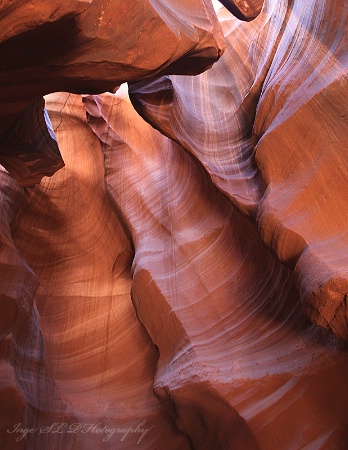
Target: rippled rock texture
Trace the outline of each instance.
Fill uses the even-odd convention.
[[[154,66],[133,77],[134,66],[123,77],[130,82],[113,93],[94,94],[114,79],[111,90],[123,81],[121,76],[112,77],[103,62],[93,66],[86,85],[74,63],[68,64],[70,92],[46,95],[47,116],[40,100],[31,101],[4,134],[8,157],[28,154],[19,141],[52,158],[45,168],[36,154],[32,182],[43,181],[32,187],[24,164],[15,181],[5,169],[1,169],[0,261],[1,285],[0,447],[6,449],[102,449],[195,450],[260,449],[346,449],[348,445],[348,404],[347,312],[348,163],[347,156],[347,4],[341,1],[265,0],[261,14],[252,22],[240,21],[222,7],[218,13],[225,44],[211,6],[198,2],[138,2],[158,14],[152,23],[156,31],[161,17],[166,31],[181,28],[176,46],[185,44],[187,52],[172,53],[174,59],[163,66],[154,46],[148,54]],[[79,33],[93,30],[89,6],[112,12],[105,2],[62,2],[51,21],[71,15],[66,8],[82,8],[76,23],[89,23]],[[189,35],[193,28],[200,37],[198,55],[191,55]],[[228,3],[243,6],[257,16],[258,1]],[[190,76],[213,62],[226,45],[225,53],[214,66],[200,75]],[[96,38],[122,31],[100,26]],[[73,54],[75,59],[92,50],[92,42]],[[44,6],[36,20],[47,23]],[[27,124],[38,124],[28,140]],[[52,173],[64,164],[51,178],[41,178],[46,169]],[[156,33],[146,37],[162,44]],[[110,23],[120,23],[113,15]]]

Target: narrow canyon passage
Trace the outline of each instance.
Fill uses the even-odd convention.
[[[16,247],[40,280],[40,285],[35,296],[37,315],[36,329],[27,329],[21,324],[13,334],[14,344],[11,351],[11,358],[25,398],[28,403],[25,417],[21,418],[27,427],[42,430],[28,435],[27,449],[54,448],[75,449],[116,448],[133,449],[139,440],[140,448],[160,448],[160,442],[168,441],[168,449],[190,448],[185,438],[175,430],[170,419],[154,395],[152,389],[158,354],[144,329],[137,319],[130,296],[131,278],[130,270],[134,252],[130,239],[116,214],[105,188],[103,158],[99,141],[88,127],[81,97],[68,94],[61,94],[53,97],[47,104],[66,166],[57,176],[27,190],[21,209],[12,226],[12,233]],[[124,430],[140,426],[139,431],[127,434]],[[51,424],[55,424],[50,432],[44,430]],[[29,319],[23,318],[24,326]]]
[[[348,446],[348,320],[348,150],[348,3],[344,0],[223,0],[226,8],[210,0],[135,0],[131,5],[120,0],[66,0],[57,3],[4,0],[0,7],[0,435],[0,450],[346,450]]]

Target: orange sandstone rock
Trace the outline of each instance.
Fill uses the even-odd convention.
[[[16,181],[2,167],[0,173],[0,339],[1,448],[12,450],[129,449],[159,450],[296,449],[347,449],[348,358],[342,339],[347,339],[347,154],[347,28],[347,5],[343,0],[305,1],[267,0],[254,22],[242,22],[221,7],[218,24],[209,0],[175,1],[111,2],[95,1],[63,1],[54,6],[41,2],[3,1],[0,54],[6,63],[0,75],[1,163],[7,161]],[[256,17],[260,2],[229,2]],[[195,77],[170,74],[197,74],[217,60],[226,44],[226,52],[211,69]],[[64,89],[45,98],[52,130],[42,105],[42,94]],[[124,79],[130,81],[130,100],[125,85],[118,88]],[[14,154],[30,164],[13,163]],[[22,187],[42,180],[39,186]]]
[[[0,16],[2,27],[0,34],[0,139],[6,142],[6,150],[0,149],[0,154],[5,152],[7,156],[2,158],[1,163],[19,180],[23,179],[23,184],[38,182],[44,174],[49,176],[62,166],[61,161],[51,160],[53,143],[48,145],[48,153],[38,158],[37,149],[31,149],[24,137],[15,143],[6,139],[10,127],[17,127],[18,121],[24,122],[19,116],[25,108],[33,109],[32,103],[37,102],[37,98],[52,92],[63,91],[78,93],[97,93],[114,90],[121,82],[152,77],[161,73],[195,74],[200,73],[220,58],[225,46],[219,23],[209,0],[195,0],[188,2],[168,2],[144,0],[136,0],[129,4],[119,0],[105,1],[66,0],[58,3],[34,1],[28,2],[18,0],[2,2]],[[31,120],[27,113],[25,122],[32,133],[43,134],[44,143],[50,140],[49,134],[44,135],[42,127],[35,131],[39,121]],[[14,162],[8,161],[11,151]],[[25,175],[24,159],[28,168]]]

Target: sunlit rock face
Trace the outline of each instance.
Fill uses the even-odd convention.
[[[139,441],[140,448],[160,448],[162,442],[170,442],[169,448],[187,448],[187,439],[174,429],[171,419],[153,394],[152,388],[158,354],[146,331],[137,319],[130,295],[132,281],[131,264],[134,254],[133,245],[106,189],[104,160],[99,140],[86,123],[86,113],[80,96],[61,94],[48,99],[47,103],[66,167],[40,185],[24,191],[8,181],[8,176],[2,172],[4,188],[8,198],[8,211],[17,216],[13,222],[8,241],[7,265],[15,266],[8,275],[14,285],[3,307],[15,309],[12,327],[11,341],[3,371],[13,378],[9,364],[14,368],[17,383],[6,388],[15,390],[26,403],[25,413],[10,424],[6,420],[7,439],[12,441],[7,448],[16,448],[15,440],[21,437],[29,449],[46,448],[76,449],[115,448],[134,449]],[[37,431],[25,438],[14,428],[18,422]],[[139,425],[139,431],[127,434],[121,430],[136,429]]]
[[[225,42],[219,36],[219,26],[210,4],[194,14],[187,12],[195,2],[148,2],[170,29],[191,30],[203,10],[212,15],[207,34],[225,53],[212,68],[197,76],[168,75],[182,69],[189,74],[203,70],[200,57],[150,69],[167,75],[136,81],[129,71],[129,99],[126,84],[113,93],[94,94],[102,77],[110,77],[102,63],[91,77],[89,95],[76,95],[86,89],[77,70],[72,93],[56,93],[45,97],[49,120],[39,99],[30,103],[5,136],[17,144],[33,123],[38,125],[28,144],[39,153],[47,152],[53,160],[44,167],[56,174],[29,188],[24,146],[7,147],[7,159],[17,148],[22,154],[21,177],[16,181],[3,168],[0,173],[1,193],[0,237],[1,305],[0,447],[6,449],[82,449],[195,449],[200,450],[251,449],[346,449],[348,445],[348,361],[344,342],[347,338],[346,303],[348,198],[345,192],[347,174],[347,7],[344,1],[267,1],[260,15],[252,22],[242,22],[221,7],[218,14]],[[87,18],[93,6],[107,11],[107,4],[75,1],[74,8],[83,8],[77,22],[87,20],[86,33],[94,30]],[[33,179],[36,183],[43,171],[37,157]],[[54,14],[62,14],[73,3],[64,1]],[[124,80],[115,76],[115,87]],[[100,26],[99,33],[112,33]],[[183,7],[181,16],[172,12]]]
[[[256,223],[260,235],[265,244],[274,251],[278,258],[294,271],[305,311],[316,322],[346,340],[348,336],[347,324],[348,260],[347,252],[348,234],[347,221],[348,205],[345,187],[347,183],[347,121],[348,113],[347,90],[347,4],[343,1],[326,1],[321,3],[296,1],[289,6],[286,1],[266,1],[262,14],[250,23],[238,22],[224,11],[220,11],[220,20],[226,37],[227,49],[224,58],[209,71],[198,77],[168,77],[132,85],[131,97],[136,108],[150,123],[178,142],[204,165],[213,182],[239,209]]]
[[[254,225],[216,188],[201,164],[178,144],[155,131],[138,117],[122,91],[115,96],[107,95],[85,98],[84,102],[89,113],[89,124],[101,140],[105,154],[106,181],[108,189],[130,232],[135,252],[132,268],[132,298],[140,320],[159,349],[160,356],[154,383],[154,391],[175,421],[178,429],[189,435],[194,447],[200,449],[223,448],[292,448],[294,439],[306,445],[342,445],[346,438],[341,419],[346,423],[345,403],[348,399],[345,383],[348,367],[346,357],[337,341],[311,324],[303,313],[294,273],[276,259],[263,244]],[[326,398],[331,398],[330,412],[327,416]],[[322,405],[312,414],[313,402]],[[334,394],[338,384],[342,397]],[[130,123],[135,131],[129,135],[128,128]]]

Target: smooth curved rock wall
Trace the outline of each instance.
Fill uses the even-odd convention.
[[[175,2],[139,1],[126,10],[122,2],[61,1],[54,12],[40,2],[4,2],[0,14],[2,25],[0,53],[5,64],[0,79],[0,158],[15,180],[1,167],[0,260],[0,348],[1,448],[12,450],[82,449],[215,450],[236,449],[346,449],[348,445],[347,384],[347,235],[347,28],[347,5],[343,0],[265,1],[261,13],[252,22],[241,22],[221,7],[218,22],[209,1]],[[256,16],[261,3],[225,1]],[[60,90],[70,91],[47,95],[45,111],[41,95]],[[130,80],[130,101],[125,86],[119,84]],[[59,44],[52,38],[61,32]]]

